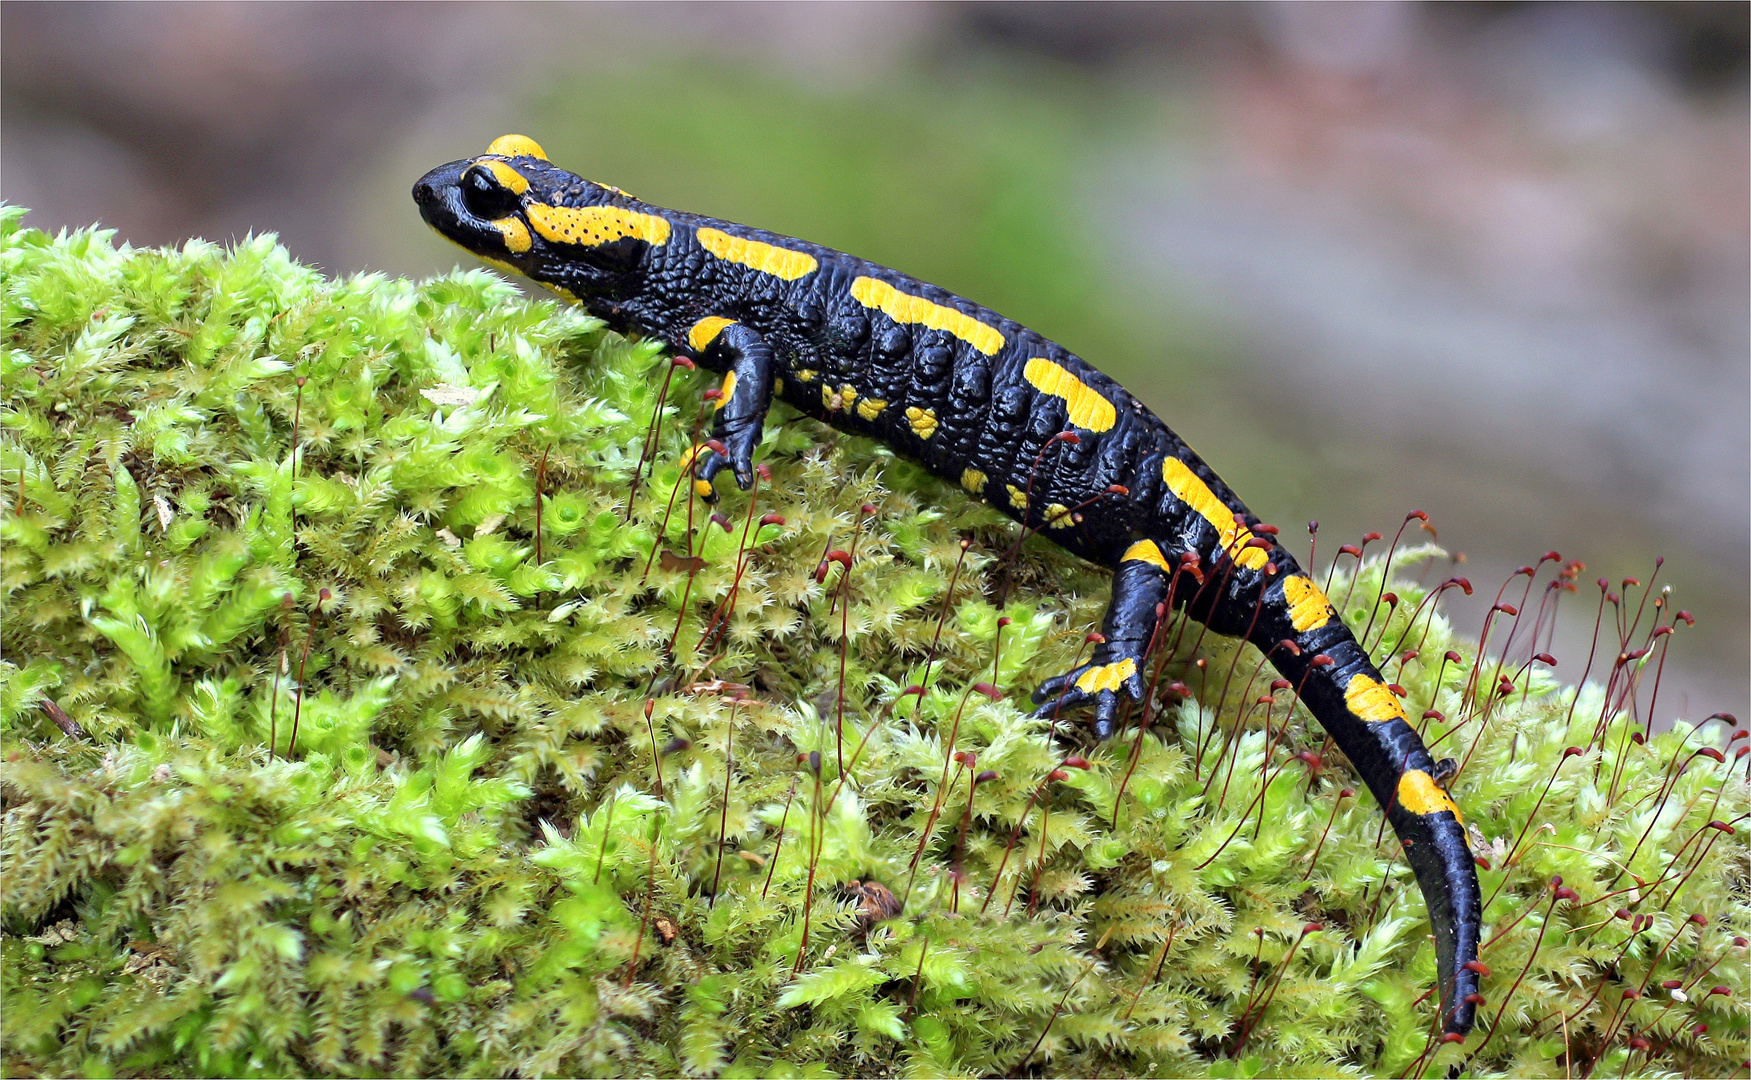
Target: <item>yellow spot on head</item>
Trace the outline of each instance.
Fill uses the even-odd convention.
[[[1444,811],[1452,813],[1459,821],[1464,822],[1457,806],[1448,793],[1439,786],[1428,772],[1418,769],[1407,770],[1401,777],[1396,788],[1396,798],[1400,806],[1418,815],[1426,815]]]
[[[961,485],[969,492],[975,494],[981,494],[988,481],[987,475],[980,470],[969,468],[964,470],[960,478]]]
[[[1163,462],[1163,477],[1171,491],[1216,529],[1222,546],[1239,566],[1251,570],[1260,569],[1268,562],[1268,555],[1265,549],[1247,547],[1247,542],[1253,538],[1252,532],[1237,522],[1234,514],[1184,462],[1169,455]]]
[[[516,134],[507,134],[496,139],[490,144],[486,152],[507,157],[531,157],[547,161],[547,156],[539,144],[527,136]]]
[[[736,372],[732,371],[726,374],[721,387],[720,396],[713,405],[714,412],[723,408],[730,400],[735,390],[737,383]]]
[[[885,400],[864,398],[857,406],[857,413],[866,420],[874,421],[885,408],[887,403]]]
[[[934,409],[922,409],[915,406],[907,408],[905,414],[914,433],[922,440],[928,440],[935,432],[938,426],[938,422]]]
[[[501,233],[507,250],[513,253],[527,252],[532,246],[532,239],[528,229],[519,218],[512,216],[490,222]]]
[[[1289,612],[1292,625],[1297,633],[1304,633],[1323,626],[1329,622],[1334,613],[1327,598],[1320,588],[1306,576],[1296,575],[1285,580],[1284,591],[1285,598],[1289,605]]]
[[[1046,523],[1052,528],[1057,529],[1072,527],[1076,522],[1070,509],[1062,504],[1054,503],[1048,506],[1045,515]]]
[[[1116,411],[1111,402],[1064,367],[1046,358],[1036,357],[1028,360],[1024,370],[1025,378],[1043,393],[1062,398],[1068,404],[1068,420],[1075,426],[1098,433],[1110,430],[1116,422]]]
[[[812,369],[800,369],[794,372],[794,377],[800,382],[811,382],[816,378],[817,372]]]
[[[787,280],[795,280],[813,272],[818,268],[818,262],[812,255],[749,239],[733,236],[718,229],[706,227],[697,229],[696,235],[701,245],[718,258]]]
[[[1143,561],[1157,566],[1164,571],[1170,570],[1166,560],[1159,548],[1153,541],[1143,540],[1131,545],[1121,557],[1121,561]]]
[[[1028,496],[1024,491],[1012,484],[1007,484],[1006,488],[1009,495],[1011,506],[1017,509],[1025,509],[1028,504]]]
[[[550,241],[589,247],[601,246],[629,236],[657,247],[664,244],[671,233],[670,223],[662,217],[611,206],[563,207],[531,204],[526,207],[526,213],[534,230]]]
[[[1383,722],[1395,719],[1403,720],[1406,716],[1397,698],[1385,685],[1365,674],[1357,674],[1352,676],[1345,689],[1345,701],[1352,713],[1368,722]]]
[[[699,320],[688,330],[688,345],[694,352],[704,352],[724,328],[736,324],[736,320],[713,316]]]
[[[936,304],[922,297],[907,294],[886,283],[870,277],[858,277],[853,283],[852,296],[864,306],[881,310],[897,323],[923,325],[932,329],[945,330],[987,355],[993,355],[1004,345],[1004,338],[999,331],[953,308]]]
[[[702,479],[696,479],[694,485],[696,493],[701,499],[710,499],[715,492],[711,483]]]
[[[1075,683],[1076,688],[1084,693],[1095,693],[1102,690],[1119,691],[1126,680],[1137,672],[1135,659],[1127,658],[1114,663],[1092,667],[1077,679]]]
[[[519,196],[529,189],[529,181],[516,169],[504,162],[495,160],[480,161],[477,166],[490,172],[499,185]]]

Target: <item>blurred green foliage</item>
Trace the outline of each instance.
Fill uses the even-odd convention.
[[[771,426],[760,455],[775,475],[754,497],[726,492],[723,529],[687,500],[678,462],[701,406],[699,381],[682,375],[665,407],[654,473],[626,504],[666,368],[656,344],[619,339],[574,310],[521,302],[492,274],[326,280],[260,237],[232,249],[117,250],[101,231],[48,237],[0,210],[0,434],[0,807],[0,1065],[8,1075],[1067,1075],[1726,1074],[1745,1044],[1745,982],[1745,841],[1707,822],[1742,822],[1751,799],[1730,768],[1685,753],[1701,743],[1687,724],[1640,746],[1597,686],[1563,690],[1541,669],[1506,670],[1512,694],[1469,693],[1473,652],[1403,579],[1396,608],[1377,619],[1382,568],[1336,577],[1331,594],[1383,655],[1418,633],[1419,658],[1391,665],[1412,716],[1436,707],[1470,759],[1455,789],[1489,851],[1485,1023],[1465,1044],[1431,1047],[1433,959],[1422,902],[1370,799],[1340,764],[1310,775],[1296,754],[1321,747],[1321,733],[1280,694],[1266,706],[1214,673],[1255,670],[1258,655],[1211,637],[1162,676],[1186,681],[1144,733],[1121,735],[1057,774],[1072,738],[1012,702],[1073,661],[1104,603],[1104,576],[1040,541],[1010,559],[1011,525],[878,446],[793,417]],[[770,510],[784,517],[741,545],[740,523]],[[827,549],[845,549],[850,568],[815,577]],[[1398,552],[1407,572],[1439,552]]]
[[[1083,78],[1042,63],[1029,68],[1026,78],[983,68],[960,80],[892,79],[878,86],[811,86],[709,58],[675,66],[643,65],[563,79],[531,106],[529,124],[555,162],[595,180],[614,184],[659,204],[803,237],[899,269],[1012,316],[1025,313],[1030,327],[1119,369],[1144,357],[1164,374],[1187,363],[1188,354],[1165,335],[1159,290],[1146,290],[1154,310],[1140,320],[1138,296],[1102,258],[1107,240],[1088,237],[1087,193],[1076,164],[1104,148],[1103,133],[1118,127],[1134,135],[1141,106],[1133,96],[1115,100]]]

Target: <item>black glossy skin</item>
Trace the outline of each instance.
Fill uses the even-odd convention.
[[[551,165],[532,153],[489,154],[440,166],[416,183],[414,196],[427,223],[460,246],[572,297],[617,329],[660,338],[709,369],[737,375],[714,430],[730,454],[702,453],[697,470],[705,480],[727,466],[745,489],[775,383],[784,401],[845,431],[881,440],[953,482],[973,468],[987,476],[982,496],[1002,511],[1084,558],[1115,569],[1113,597],[1093,661],[1044,684],[1035,695],[1045,713],[1093,705],[1098,736],[1110,735],[1122,697],[1141,698],[1145,657],[1164,604],[1185,609],[1219,633],[1246,637],[1262,649],[1355,766],[1387,812],[1422,889],[1435,931],[1446,1032],[1464,1034],[1473,1024],[1478,975],[1463,965],[1476,958],[1482,901],[1463,825],[1447,808],[1417,813],[1399,804],[1400,778],[1437,767],[1403,716],[1366,720],[1347,703],[1344,689],[1358,676],[1386,682],[1339,618],[1297,632],[1284,585],[1302,572],[1292,555],[1262,533],[1250,542],[1270,559],[1223,543],[1213,522],[1171,492],[1162,472],[1164,457],[1182,461],[1233,514],[1252,527],[1260,521],[1168,427],[1124,389],[1075,355],[1025,327],[934,286],[828,248],[706,217],[654,207]],[[560,242],[529,231],[526,251],[512,251],[494,217],[526,223],[540,207],[610,207],[663,219],[670,229],[660,244],[628,236],[605,243]],[[865,276],[970,317],[1001,334],[1002,344],[991,356],[947,330],[899,322],[853,297],[853,282]],[[1044,392],[1023,374],[1032,357],[1053,361],[1113,405],[1113,423],[1101,432],[1070,423],[1066,398]],[[812,256],[818,267],[792,281],[713,255],[697,239],[701,227]],[[887,404],[873,419],[833,404],[832,389],[844,386]],[[735,319],[699,350],[688,345],[695,323],[710,318]],[[526,191],[512,192],[483,163],[501,161],[528,182]],[[906,417],[907,407],[933,410],[937,424],[926,439]],[[1138,540],[1154,541],[1163,562],[1124,556]],[[1116,672],[1111,689],[1074,684],[1090,672]],[[1052,506],[1080,509],[1066,528],[1047,521]],[[1013,506],[1009,486],[1028,494],[1026,510]],[[1077,441],[1051,441],[1070,430]]]

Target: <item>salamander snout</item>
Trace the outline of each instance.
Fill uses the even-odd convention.
[[[513,264],[512,270],[528,273],[524,260],[535,244],[524,213],[524,195],[531,187],[528,177],[500,158],[488,156],[448,163],[424,175],[414,186],[412,195],[424,220],[444,237],[484,259]]]
[[[462,242],[462,237],[458,235],[463,221],[473,217],[462,202],[460,181],[463,170],[469,165],[469,161],[456,161],[433,169],[418,180],[413,187],[412,195],[421,215],[429,225],[450,239]]]

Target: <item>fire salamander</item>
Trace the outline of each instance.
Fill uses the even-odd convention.
[[[846,432],[879,439],[1072,552],[1115,571],[1112,598],[1092,661],[1045,682],[1034,695],[1045,713],[1091,705],[1098,737],[1111,735],[1122,698],[1141,699],[1147,653],[1166,604],[1185,611],[1218,633],[1244,637],[1262,649],[1355,766],[1389,816],[1422,889],[1435,933],[1445,1032],[1463,1036],[1474,1021],[1481,901],[1459,809],[1435,777],[1438,769],[1392,690],[1315,582],[1205,463],[1140,401],[1081,358],[1010,319],[932,285],[829,248],[711,218],[659,208],[551,165],[534,140],[510,134],[493,142],[484,155],[442,165],[420,179],[412,192],[423,217],[437,232],[494,266],[526,276],[623,330],[656,337],[724,376],[713,432],[728,454],[704,449],[694,462],[696,488],[709,499],[712,477],[727,467],[744,490],[753,482],[753,454],[774,396]]]

